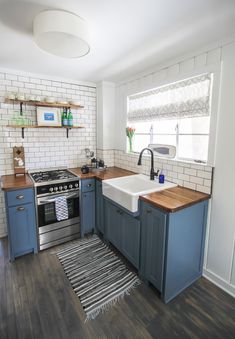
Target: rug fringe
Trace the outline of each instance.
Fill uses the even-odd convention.
[[[135,282],[127,289],[119,294],[119,295],[114,297],[113,299],[108,301],[104,304],[96,309],[88,313],[87,314],[86,312],[87,316],[85,320],[85,323],[90,320],[92,320],[96,318],[100,313],[103,313],[107,311],[115,305],[121,300],[123,299],[125,295],[130,295],[130,291],[132,290],[141,284],[141,283],[140,279],[137,278]]]

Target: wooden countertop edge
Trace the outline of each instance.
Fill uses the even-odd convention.
[[[13,174],[11,175],[5,175],[1,176],[1,187],[2,191],[9,191],[18,189],[33,188],[34,186],[34,185],[28,174],[26,174],[23,176],[16,176]]]
[[[75,168],[69,168],[72,172],[78,176],[80,180],[87,179],[93,179],[93,178],[101,181],[106,179],[102,176],[107,176],[107,179],[109,179],[117,177],[126,176],[131,175],[136,173],[123,169],[116,167],[111,167],[107,168],[107,170],[94,173],[83,174],[81,173],[81,169],[82,168],[79,167]],[[34,187],[34,185],[28,174],[26,172],[25,176],[17,176],[17,177],[13,174],[9,175],[5,175],[1,176],[1,188],[3,191],[7,191],[19,189],[30,188]]]
[[[180,210],[193,205],[202,201],[210,199],[210,195],[179,186],[165,190],[163,191],[150,193],[149,195],[140,196],[140,200],[147,202],[153,206],[165,211],[173,213]],[[136,173],[116,167],[110,167],[106,170],[101,172],[94,173],[82,174],[79,167],[75,168],[70,169],[74,174],[78,175],[79,179],[90,179],[94,178],[100,181],[107,179],[137,174]],[[15,175],[3,175],[1,178],[1,189],[4,191],[9,191],[19,189],[30,188],[34,187],[33,183],[28,174],[24,176],[15,177]],[[195,195],[200,195],[200,197],[192,197],[192,192],[195,192]],[[157,201],[159,197],[159,202]]]
[[[174,207],[170,207],[165,204],[163,203],[165,202],[156,202],[156,200],[152,199],[150,195],[148,195],[140,196],[139,199],[147,203],[148,203],[154,207],[158,208],[167,212],[173,213],[183,209],[191,206],[195,204],[203,201],[208,200],[212,197],[210,196],[212,195],[192,190],[184,187],[178,186],[176,187],[181,188],[184,190],[187,190],[193,192],[197,193],[195,194],[201,193],[203,196],[199,198],[191,199],[193,200],[183,203],[183,202],[179,205]],[[173,191],[172,190],[172,188],[164,190],[165,193]],[[155,192],[151,193],[157,195],[162,193],[163,191],[159,192]],[[175,198],[175,203],[177,200],[177,198]],[[172,197],[171,199],[173,200],[174,198]],[[166,199],[167,201],[167,196]]]
[[[137,174],[137,173],[127,170],[117,167],[109,167],[105,170],[104,171],[100,171],[94,172],[95,173],[90,172],[87,174],[83,174],[82,175],[81,170],[78,166],[78,168],[69,168],[74,174],[78,175],[79,179],[91,179],[93,178],[98,180],[101,181],[108,179],[116,178],[124,176],[132,175]],[[107,178],[104,178],[104,176],[107,176]]]

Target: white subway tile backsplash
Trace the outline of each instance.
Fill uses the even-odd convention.
[[[5,74],[5,78],[8,80],[17,80],[18,79],[17,75],[9,74]]]
[[[198,169],[197,174],[197,176],[202,177],[200,178],[211,179],[211,172],[199,171]]]
[[[191,189],[196,190],[207,193],[211,193],[211,187],[212,181],[206,177],[211,178],[212,167],[206,165],[206,171],[204,171],[205,167],[204,165],[192,164],[188,162],[185,162],[173,160],[168,160],[160,158],[154,157],[155,165],[155,170],[160,169],[165,176],[167,181],[168,180],[178,184]],[[143,156],[142,162],[142,166],[137,165],[138,158],[138,154],[130,154],[119,150],[114,150],[114,162],[115,166],[134,171],[134,172],[149,175],[150,169],[150,156]],[[198,176],[198,171],[199,173],[201,177]]]
[[[203,179],[198,177],[191,176],[190,178],[190,182],[192,182],[196,184],[203,185]]]
[[[41,79],[37,77],[28,77],[15,74],[6,74],[0,72],[0,175],[9,174],[13,174],[12,147],[24,145],[25,151],[26,168],[31,169],[62,166],[75,167],[83,165],[86,161],[84,148],[88,147],[95,151],[96,147],[96,87],[90,91],[91,87],[68,84],[63,82]],[[25,129],[25,139],[21,139],[21,130],[17,129],[7,128],[6,125],[11,123],[15,115],[19,114],[20,105],[13,104],[8,104],[4,103],[6,94],[9,92],[39,95],[44,99],[44,97],[52,96],[56,98],[62,98],[78,100],[82,103],[89,102],[82,110],[73,109],[74,125],[83,125],[85,129],[75,129],[70,131],[68,140],[66,137],[65,130],[55,129]],[[23,105],[24,116],[28,118],[35,124],[36,122],[36,112],[35,107]],[[6,235],[6,226],[5,215],[0,214],[0,236]],[[3,193],[0,189],[0,213],[4,209],[4,200]],[[114,165],[114,150],[109,156],[111,165]],[[71,90],[73,94],[66,92]]]
[[[187,168],[185,168],[184,173],[192,176],[196,176],[197,172],[195,169]]]

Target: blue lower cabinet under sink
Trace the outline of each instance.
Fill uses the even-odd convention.
[[[104,236],[106,240],[110,242],[131,262],[137,269],[139,268],[140,246],[140,222],[139,218],[132,215],[132,213],[129,214],[127,211],[120,206],[110,200],[105,198],[104,201],[104,221],[105,229]]]

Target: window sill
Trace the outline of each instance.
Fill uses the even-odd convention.
[[[183,159],[171,158],[165,157],[161,157],[154,155],[154,158],[156,158],[160,160],[164,160],[164,162],[166,161],[170,161],[178,163],[183,163],[191,165],[196,165],[204,167],[206,166],[213,167],[213,166],[207,163],[202,163],[200,162],[187,160]],[[125,151],[123,152],[127,155],[135,156],[139,156],[140,152],[129,152]],[[150,157],[150,154],[146,153],[142,155],[144,156],[142,157]]]

